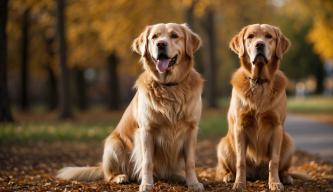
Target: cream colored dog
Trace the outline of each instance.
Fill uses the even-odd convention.
[[[59,171],[58,178],[84,180],[94,180],[102,178],[109,182],[124,183],[132,179],[141,179],[140,191],[148,191],[153,188],[154,178],[173,179],[184,179],[191,190],[198,191],[203,191],[203,185],[198,181],[195,171],[195,154],[198,126],[202,109],[201,97],[203,86],[203,80],[193,67],[193,54],[201,46],[201,41],[198,35],[194,33],[184,24],[167,23],[148,26],[133,43],[133,50],[140,55],[144,70],[136,82],[135,86],[137,91],[133,99],[123,115],[118,125],[105,141],[104,151],[102,163],[95,167],[67,167]]]
[[[231,82],[233,86],[231,101],[228,113],[228,118],[229,130],[226,136],[220,140],[217,151],[218,161],[216,176],[220,180],[227,182],[235,181],[233,189],[240,190],[244,189],[246,185],[246,178],[255,180],[268,177],[269,189],[275,191],[279,191],[283,190],[283,185],[280,180],[280,177],[284,183],[292,183],[292,179],[287,172],[291,162],[292,155],[294,152],[294,144],[292,139],[284,130],[284,123],[286,116],[286,94],[285,90],[287,83],[287,79],[281,70],[279,70],[280,61],[290,45],[289,41],[277,27],[265,24],[253,24],[245,27],[236,35],[232,39],[230,43],[230,48],[239,56],[241,64],[240,68],[234,73]]]

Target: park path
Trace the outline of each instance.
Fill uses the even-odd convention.
[[[325,159],[333,163],[333,126],[326,124],[314,121],[301,116],[292,115],[288,115],[285,125],[285,128],[289,134],[293,137],[296,145],[296,148],[310,153],[319,155]]]

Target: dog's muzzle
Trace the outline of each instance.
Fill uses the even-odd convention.
[[[258,43],[257,43],[255,47],[256,49],[256,55],[254,59],[253,64],[255,65],[259,64],[259,65],[268,63],[268,59],[266,58],[265,49],[265,44],[260,42]]]
[[[157,58],[152,58],[156,65],[156,69],[157,69],[159,73],[164,73],[171,67],[176,64],[178,56],[178,55],[175,56],[171,58],[166,54],[166,51],[159,51],[158,54]]]

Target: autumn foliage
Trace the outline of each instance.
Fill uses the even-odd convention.
[[[236,57],[232,54],[227,45],[231,37],[245,25],[255,23],[267,23],[279,26],[291,40],[293,46],[284,59],[282,68],[288,76],[292,83],[314,76],[320,85],[324,83],[323,62],[333,61],[333,8],[332,1],[326,0],[311,1],[301,0],[286,0],[282,1],[272,0],[247,1],[241,0],[230,1],[224,0],[147,0],[143,1],[111,0],[101,0],[97,1],[85,0],[65,0],[65,22],[67,49],[67,64],[70,71],[70,87],[72,100],[81,100],[84,104],[86,95],[92,101],[99,103],[115,98],[116,102],[126,104],[132,95],[131,88],[135,79],[141,71],[141,67],[138,63],[138,57],[131,51],[130,46],[134,38],[148,25],[161,22],[169,22],[188,23],[193,30],[200,34],[203,40],[203,47],[196,56],[196,67],[207,80],[205,94],[208,106],[217,106],[217,98],[221,96],[228,96],[231,88],[229,82],[232,72],[238,65]],[[20,100],[21,104],[27,102],[21,100],[32,100],[47,103],[50,109],[57,107],[58,83],[60,76],[59,54],[56,25],[57,17],[57,0],[13,0],[9,1],[7,30],[8,38],[8,64],[10,83],[9,87],[14,103]],[[21,84],[32,87],[25,92],[16,88]],[[24,54],[24,45],[26,49],[27,59],[22,59]],[[322,92],[322,86],[317,86],[317,93]],[[24,35],[29,38],[24,44],[23,39]],[[26,98],[20,96],[20,93],[26,93]],[[112,82],[120,85],[108,86]],[[77,94],[78,90],[88,94]],[[26,70],[21,69],[26,64]],[[117,106],[112,103],[107,106]],[[25,73],[29,74],[23,79]]]

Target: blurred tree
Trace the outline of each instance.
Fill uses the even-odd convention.
[[[198,0],[192,0],[188,2],[183,2],[185,5],[185,19],[187,24],[192,28],[194,27],[194,19],[195,15],[194,14],[195,8],[198,2]],[[187,4],[189,5],[186,5]]]
[[[302,24],[305,25],[295,29],[290,29],[289,27],[288,38],[291,40],[292,44],[291,50],[287,54],[281,65],[282,70],[286,73],[289,78],[293,80],[299,81],[303,80],[311,75],[315,77],[317,85],[316,88],[316,93],[322,93],[323,89],[323,83],[325,75],[323,68],[323,64],[318,54],[313,51],[313,45],[305,39],[309,31],[309,25]],[[288,25],[293,25],[293,22],[289,20]]]
[[[0,3],[0,99],[0,122],[9,122],[13,121],[13,118],[11,113],[9,95],[8,96],[7,77],[7,41],[6,30],[7,22],[8,4],[8,0],[1,0]]]
[[[308,9],[311,14],[313,20],[313,24],[309,32],[308,38],[310,42],[314,43],[314,50],[324,59],[333,61],[333,5],[333,0],[319,0],[310,2],[302,0],[302,2],[306,5]]]
[[[118,66],[119,60],[116,53],[114,52],[110,54],[107,59],[108,59],[107,70],[108,68],[108,75],[109,82],[108,80],[109,88],[109,98],[108,103],[109,109],[114,110],[120,109],[119,108],[119,79],[117,70]]]
[[[66,19],[65,14],[65,0],[57,0],[57,32],[59,47],[58,46],[59,54],[59,62],[61,71],[60,76],[60,89],[59,91],[60,95],[59,100],[60,98],[60,118],[64,119],[72,117],[72,111],[70,99],[69,80],[69,70],[67,64],[67,47],[66,40],[65,19]]]
[[[86,84],[84,74],[84,69],[77,67],[73,69],[75,80],[75,84],[76,92],[75,90],[76,95],[76,99],[78,107],[80,110],[84,110],[87,109],[86,89]]]
[[[285,30],[284,31],[290,39],[292,43],[292,46],[283,63],[282,67],[286,72],[289,77],[293,80],[299,81],[309,77],[310,76],[314,76],[316,81],[316,88],[315,93],[319,94],[323,93],[325,74],[323,62],[327,59],[329,59],[329,54],[323,53],[318,49],[323,43],[330,42],[330,37],[327,37],[326,31],[322,33],[317,29],[316,23],[321,22],[321,15],[331,14],[333,10],[332,4],[328,1],[324,0],[312,1],[296,0],[298,1],[290,1],[281,8],[278,16],[281,17],[282,25]],[[328,43],[325,48],[328,52],[333,46]],[[331,24],[327,23],[328,28]],[[317,35],[321,38],[316,39]]]
[[[232,36],[238,32],[243,26],[254,23],[268,23],[281,26],[283,31],[291,38],[294,44],[300,52],[291,50],[286,56],[284,62],[299,62],[294,60],[304,52],[309,53],[301,58],[313,62],[310,58],[312,51],[311,35],[307,35],[312,28],[303,29],[304,25],[309,20],[309,16],[303,16],[293,15],[300,21],[294,22],[289,14],[284,14],[287,6],[273,4],[271,0],[258,0],[256,4],[250,1],[236,0],[232,2],[224,0],[215,1],[211,0],[162,0],[157,2],[153,0],[140,1],[108,0],[93,1],[87,0],[66,0],[66,23],[68,68],[74,72],[69,81],[74,81],[74,87],[68,88],[76,93],[73,97],[84,106],[83,102],[90,100],[82,98],[80,100],[77,96],[84,96],[88,93],[86,84],[99,81],[100,87],[109,87],[104,92],[108,102],[113,100],[120,105],[120,95],[129,93],[131,91],[119,93],[118,89],[131,84],[132,77],[138,75],[141,66],[136,64],[139,58],[132,56],[129,49],[133,39],[141,32],[144,26],[161,22],[182,22],[186,21],[195,32],[199,33],[203,40],[203,49],[196,54],[196,64],[198,69],[208,81],[204,95],[208,105],[217,105],[216,98],[222,94],[227,95],[230,91],[229,79],[235,68],[239,65],[237,57],[228,50],[228,43]],[[47,39],[55,38],[56,5],[58,1],[50,0],[37,1],[31,0],[24,0],[20,1],[11,1],[13,9],[9,14],[21,16],[25,8],[30,6],[21,6],[24,4],[31,5],[29,34],[30,42],[28,47],[29,55],[29,66],[31,79],[46,78],[42,75],[48,74],[48,82],[53,82],[47,88],[55,89],[56,85],[54,78],[62,74],[60,65],[56,65],[52,55],[45,46],[53,49],[55,43],[48,43]],[[21,18],[14,20],[9,17],[9,57],[12,69],[20,67],[20,46],[19,41],[22,37],[20,30]],[[310,68],[318,65],[309,65],[309,61],[302,64],[281,65],[292,78],[299,79],[318,72],[316,76],[320,78],[320,69],[316,70]],[[83,79],[83,71],[91,68],[99,74],[98,79]],[[298,12],[304,8],[299,9],[294,4],[301,3],[305,0],[287,1],[292,13]],[[303,72],[299,72],[295,66],[302,66]],[[118,61],[116,65],[109,59],[114,57],[118,59],[110,59]],[[56,92],[50,89],[48,98]],[[210,99],[211,95],[215,95],[215,99]],[[52,106],[54,102],[46,101]],[[122,84],[124,79],[129,82]],[[59,84],[63,83],[60,77]],[[303,42],[308,43],[303,46]]]
[[[45,86],[47,90],[46,91],[46,102],[49,110],[53,110],[56,109],[58,102],[57,80],[57,79],[56,75],[52,66],[52,62],[54,59],[55,54],[54,51],[53,47],[54,43],[54,37],[52,36],[47,37],[49,36],[44,35],[44,40],[46,52],[49,58],[44,65],[45,70],[47,75],[46,85]]]
[[[206,80],[207,80],[206,86],[206,90],[207,100],[208,107],[215,108],[217,107],[217,99],[218,99],[216,83],[217,79],[217,74],[218,68],[217,70],[216,49],[216,29],[215,24],[216,26],[215,17],[215,12],[213,8],[211,7],[207,7],[205,13],[205,21],[203,22],[203,26],[205,30],[207,38],[207,49],[206,54],[207,54],[205,66],[204,71]]]
[[[196,21],[200,21],[200,18],[197,17],[197,14],[195,14],[195,11],[198,5],[199,1],[200,0],[183,0],[182,3],[184,7],[184,15],[186,23],[188,24],[191,29],[197,33],[199,33],[200,22],[194,22]],[[203,74],[204,72],[203,52],[203,51],[202,47],[201,49],[198,50],[194,57],[195,63],[196,66],[195,66],[199,73]],[[178,1],[174,3],[179,3]]]
[[[29,43],[29,37],[30,13],[30,9],[28,8],[27,7],[22,15],[21,24],[21,66],[20,81],[21,85],[20,89],[20,105],[21,109],[25,111],[28,110],[30,104],[28,96],[29,75],[29,65],[28,67],[29,59],[29,55],[28,51]]]
[[[54,0],[45,0],[41,1],[29,0],[23,0],[21,1],[9,1],[8,36],[8,59],[11,66],[9,72],[13,79],[13,84],[16,84],[16,77],[19,77],[18,96],[18,103],[19,107],[28,103],[28,107],[31,99],[36,101],[36,97],[40,97],[35,93],[38,93],[39,82],[44,82],[45,77],[52,73],[56,78],[56,72],[57,68],[54,56],[54,51],[53,39],[50,46],[49,40],[55,38],[55,4]],[[54,105],[50,108],[54,109],[56,102],[49,102],[49,97],[57,99],[54,94],[57,91],[52,91],[52,93],[45,96],[47,105]],[[48,93],[49,90],[57,87],[47,84],[49,81],[45,81],[47,91],[44,93]],[[46,78],[51,79],[55,77],[47,77]],[[39,103],[41,100],[37,100]],[[14,93],[16,92],[14,88]]]

